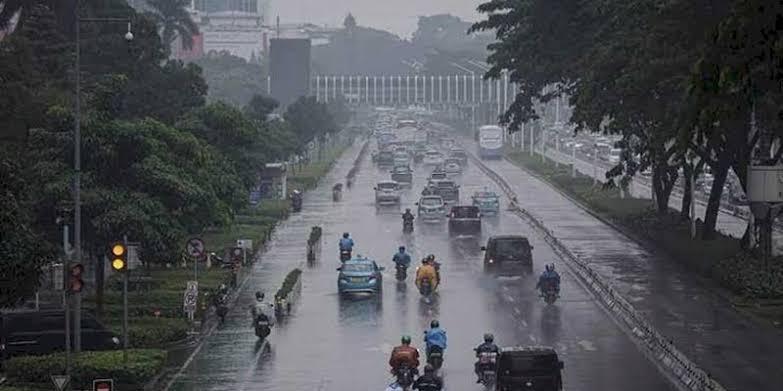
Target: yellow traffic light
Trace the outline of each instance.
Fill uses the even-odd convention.
[[[127,271],[127,246],[122,243],[116,243],[111,246],[111,252],[110,256],[112,268],[116,271]]]

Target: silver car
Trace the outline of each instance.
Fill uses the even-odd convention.
[[[378,182],[374,189],[375,191],[375,196],[376,204],[396,204],[400,203],[400,186],[398,182],[389,180],[390,181],[382,181]]]

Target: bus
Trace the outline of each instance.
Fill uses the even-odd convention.
[[[503,143],[502,139],[503,129],[494,125],[487,125],[479,128],[479,157],[483,159],[498,159],[502,157]]]

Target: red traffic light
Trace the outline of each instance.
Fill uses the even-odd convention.
[[[84,283],[82,277],[84,270],[83,265],[79,264],[73,264],[69,270],[70,274],[69,281],[69,292],[74,293],[80,293],[84,287]]]
[[[100,379],[98,380],[94,380],[93,383],[93,391],[113,391],[113,380],[111,379]]]

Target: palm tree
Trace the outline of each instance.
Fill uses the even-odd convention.
[[[167,54],[170,54],[171,46],[175,41],[177,37],[181,37],[184,48],[188,49],[192,48],[193,36],[199,34],[198,26],[194,23],[186,7],[192,2],[189,0],[146,0],[153,11],[149,13],[156,22],[161,32],[161,37]]]
[[[43,5],[52,10],[57,18],[58,22],[61,27],[69,26],[73,19],[76,0],[0,0],[0,30],[8,28],[11,21],[19,14],[18,26],[23,24],[26,13],[36,6]]]

